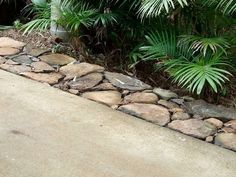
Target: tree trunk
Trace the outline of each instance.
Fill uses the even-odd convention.
[[[69,35],[68,31],[67,31],[61,26],[55,22],[59,20],[61,16],[61,12],[60,8],[61,4],[61,0],[52,0],[51,11],[51,27],[50,31],[52,35],[53,36],[57,38],[59,38],[63,40],[64,41],[68,41],[69,39]]]

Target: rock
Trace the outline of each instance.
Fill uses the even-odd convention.
[[[95,91],[93,92],[87,92],[82,94],[82,97],[95,101],[101,103],[105,104],[109,106],[118,105],[121,103],[122,97],[121,99],[121,94],[119,92],[115,91]]]
[[[55,71],[53,67],[48,64],[44,62],[33,62],[31,65],[33,72],[39,73],[40,72],[51,72]]]
[[[19,63],[15,62],[10,59],[8,59],[5,63],[5,64],[12,65],[19,65]]]
[[[158,99],[157,95],[153,93],[145,93],[141,92],[137,92],[132,94],[131,94],[125,97],[123,102],[125,103],[123,104],[134,103],[155,103],[153,104],[157,103]]]
[[[224,124],[224,126],[235,129],[236,131],[236,120],[231,120],[233,121],[230,121]]]
[[[0,68],[16,74],[20,74],[22,72],[29,72],[31,71],[31,67],[24,65],[14,65],[2,64],[1,63]]]
[[[20,55],[18,56],[17,56],[11,59],[13,61],[19,64],[22,64],[29,65],[33,62],[28,55]]]
[[[226,133],[236,133],[236,129],[235,129],[228,127],[224,127],[220,130]]]
[[[40,60],[40,59],[35,57],[31,57],[31,60],[34,62],[39,62]]]
[[[103,83],[98,85],[97,86],[92,88],[92,90],[103,91],[110,90],[114,90],[115,91],[118,89],[111,84],[109,83]]]
[[[124,89],[130,90],[133,91],[139,91],[152,88],[151,87],[151,86],[146,84],[139,80],[135,78],[130,77],[119,73],[107,72],[105,72],[105,77],[110,83],[119,88]]]
[[[92,73],[87,75],[86,75],[82,77],[78,78],[74,81],[71,81],[67,84],[71,87],[69,88],[75,89],[81,91],[87,90],[97,85],[102,81],[103,77],[104,76],[100,73]]]
[[[7,60],[3,57],[0,56],[0,64],[4,64]]]
[[[49,55],[44,55],[39,57],[41,60],[51,65],[59,65],[61,66],[66,65],[68,64],[76,61],[75,59],[67,55],[61,54],[47,54]]]
[[[65,76],[66,74],[66,76],[65,80],[69,80],[74,78],[75,77],[80,77],[86,75],[90,73],[99,72],[103,72],[105,70],[104,67],[100,67],[102,66],[86,63],[81,63],[79,64],[72,64],[64,66],[60,68],[60,72],[64,74]]]
[[[221,133],[216,135],[214,143],[217,145],[224,147],[231,150],[236,151],[236,134],[232,133]]]
[[[212,143],[214,141],[214,137],[213,136],[210,136],[206,137],[205,141],[209,143]]]
[[[53,85],[54,88],[56,88],[66,91],[70,90],[69,89],[69,85],[68,87],[67,82],[64,82],[62,81],[57,84]]]
[[[22,42],[20,42],[8,37],[0,37],[0,48],[7,48],[7,47],[11,48],[22,49],[26,44]]]
[[[35,57],[39,57],[39,56],[44,54],[48,52],[50,52],[50,50],[46,49],[39,48],[35,48],[33,49],[29,49],[27,52],[28,54]]]
[[[204,139],[209,136],[213,135],[217,132],[217,128],[213,125],[207,122],[201,120],[195,119],[189,119],[187,120],[175,120],[168,124],[168,127],[175,130],[179,131],[183,133],[197,138]]]
[[[165,100],[169,100],[173,98],[178,98],[178,95],[175,93],[169,90],[167,90],[159,88],[154,88],[153,92],[159,96],[163,99]]]
[[[205,121],[210,123],[216,126],[218,129],[223,127],[223,122],[215,118],[208,118],[210,119],[206,119]]]
[[[79,91],[74,89],[69,89],[68,91],[73,94],[75,95],[79,94]]]
[[[148,121],[152,122],[161,126],[165,126],[166,124],[170,122],[170,114],[167,109],[161,106],[152,104],[147,104],[135,103],[131,103],[133,104],[124,105],[120,107],[119,106],[119,110],[132,115]]]
[[[20,51],[20,50],[15,48],[5,47],[4,48],[0,48],[0,56],[6,56],[15,55],[21,52]]]
[[[184,103],[184,99],[178,98],[180,99],[171,99],[170,101],[179,105],[183,105]]]
[[[229,120],[227,121],[231,120],[236,119],[236,110],[234,109],[227,108],[222,106],[218,106],[211,104],[208,103],[202,100],[195,100],[197,101],[187,102],[185,103],[185,107],[189,113],[193,114],[197,114],[205,118],[207,118],[212,117],[221,119],[222,121]]]
[[[117,110],[119,107],[119,105],[115,105],[111,106],[112,109]]]
[[[170,102],[166,100],[161,99],[161,100],[158,101],[158,105],[159,104],[166,107],[170,109],[179,108],[179,107],[176,103]]]
[[[187,113],[181,112],[177,112],[173,114],[171,118],[173,120],[185,120],[190,119],[190,115]]]
[[[24,76],[40,82],[44,82],[49,84],[51,85],[56,84],[60,81],[59,80],[63,78],[63,77],[64,76],[59,73],[41,73],[25,72],[21,72],[23,73],[19,73]]]

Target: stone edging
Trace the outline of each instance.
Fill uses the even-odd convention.
[[[110,107],[145,120],[161,126],[164,126],[191,136],[205,141],[211,143],[236,151],[236,110],[210,104],[202,100],[195,100],[190,97],[179,97],[176,93],[159,88],[154,88],[135,78],[118,73],[114,73],[105,71],[104,67],[87,63],[82,63],[66,55],[60,54],[51,54],[50,51],[41,49],[32,49],[26,48],[24,43],[9,38],[3,37],[0,40],[0,68],[38,81],[71,93],[106,105]]]

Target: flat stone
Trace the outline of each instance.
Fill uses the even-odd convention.
[[[211,118],[204,120],[214,125],[218,128],[222,128],[223,126],[223,122],[215,118]]]
[[[170,109],[179,108],[179,107],[180,106],[175,103],[165,100],[162,99],[158,101],[158,105],[159,104],[166,107]]]
[[[123,103],[124,101],[124,104],[133,103],[148,103],[152,104],[153,102],[153,104],[157,103],[158,99],[158,96],[156,94],[152,93],[145,93],[141,92],[138,92],[125,96]]]
[[[209,136],[213,135],[217,132],[217,128],[213,125],[207,122],[201,120],[195,119],[189,119],[187,120],[175,120],[168,124],[168,127],[175,130],[179,131],[183,133],[197,138],[204,139]]]
[[[173,114],[171,118],[173,120],[185,120],[190,119],[190,115],[187,113],[181,112],[177,112]]]
[[[224,126],[235,129],[236,131],[236,120],[231,120],[233,121],[230,121],[224,124]]]
[[[61,54],[47,54],[49,55],[44,55],[39,57],[41,60],[51,65],[59,65],[61,66],[66,65],[68,64],[76,61],[75,59],[67,55]]]
[[[105,77],[110,83],[119,88],[124,89],[135,91],[139,91],[152,88],[151,87],[151,86],[146,84],[143,82],[135,78],[127,76],[123,74],[111,72],[105,72]]]
[[[19,49],[23,48],[26,44],[22,42],[20,42],[8,37],[0,37],[0,48],[4,48],[8,47],[11,48],[15,48]]]
[[[223,106],[218,106],[211,104],[208,103],[202,100],[195,100],[197,101],[187,102],[185,103],[185,107],[189,113],[194,114],[196,114],[202,116],[202,117],[207,118],[212,117],[221,119],[223,121],[231,120],[236,119],[236,110],[234,109],[227,108]]]
[[[163,99],[165,100],[169,100],[173,98],[178,98],[178,95],[175,93],[169,90],[167,90],[159,88],[155,88],[154,87],[153,92],[159,96]]]
[[[236,134],[232,133],[221,133],[216,135],[214,143],[217,145],[218,145],[231,150],[236,151]]]
[[[37,57],[44,54],[48,52],[49,52],[51,51],[47,49],[37,48],[32,48],[34,49],[29,49],[31,50],[27,51],[28,54],[32,56]]]
[[[92,92],[87,92],[82,94],[82,97],[95,101],[101,103],[105,104],[109,106],[117,105],[121,103],[121,101],[122,101],[120,92],[114,91],[96,91]]]
[[[4,48],[0,48],[0,56],[6,56],[15,55],[21,52],[20,51],[20,50],[15,48],[5,47]]]
[[[47,83],[51,85],[56,84],[60,81],[59,80],[63,78],[63,77],[64,76],[59,73],[41,73],[25,72],[21,72],[23,73],[19,73],[24,76],[40,82]]]
[[[0,64],[4,64],[7,60],[3,57],[0,56]]]
[[[37,62],[33,62],[31,65],[33,72],[38,72],[36,73],[43,72],[52,72],[56,70],[53,68],[53,67],[46,63],[41,61]]]
[[[118,89],[115,87],[110,83],[102,83],[98,85],[97,86],[92,88],[92,90],[103,91],[110,90],[114,90],[115,91]]]
[[[90,73],[99,72],[103,72],[105,70],[104,67],[100,67],[102,66],[86,63],[81,63],[79,64],[72,64],[64,66],[60,68],[60,72],[64,74],[65,76],[66,74],[66,76],[65,80],[69,80],[74,78],[75,77],[80,77],[86,75]]]
[[[29,72],[31,71],[31,67],[24,65],[12,65],[6,64],[2,64],[1,63],[0,68],[16,74],[20,74],[22,72]]]
[[[33,62],[28,55],[20,55],[18,56],[11,59],[11,60],[19,64],[24,64],[29,65]]]
[[[132,104],[124,105],[120,107],[119,106],[119,110],[128,114],[130,114],[140,118],[151,122],[161,126],[165,126],[166,124],[170,122],[170,114],[167,109],[161,106],[152,104],[144,104],[138,103],[134,103]]]
[[[82,77],[78,78],[74,81],[74,80],[69,82],[68,85],[69,85],[71,89],[75,89],[81,91],[87,90],[97,85],[102,81],[103,77],[104,76],[100,73],[93,73],[86,75]]]

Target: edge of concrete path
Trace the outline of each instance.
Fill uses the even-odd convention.
[[[50,91],[49,93],[59,94],[57,95],[61,97],[65,96],[72,102],[65,102],[65,104],[70,104],[74,101],[72,101],[73,98],[75,102],[77,99],[80,103],[80,108],[82,109],[86,108],[86,111],[89,107],[94,108],[96,109],[92,109],[89,111],[98,111],[98,114],[102,112],[98,110],[100,109],[104,110],[110,113],[120,114],[119,118],[123,121],[131,123],[130,121],[134,121],[134,120],[146,126],[147,125],[152,126],[158,129],[162,129],[162,131],[170,132],[177,135],[178,137],[180,136],[191,140],[194,141],[198,142],[204,145],[208,145],[220,150],[231,153],[236,156],[236,154],[234,151],[227,149],[221,147],[192,137],[166,127],[163,127],[152,123],[142,119],[122,112],[117,110],[112,109],[104,104],[93,101],[70,93],[50,86],[48,84],[39,82],[25,77],[24,76],[20,76],[10,72],[0,69],[0,79],[8,80],[8,82],[12,78],[16,77],[22,80],[22,85],[26,84],[26,82],[32,83],[33,85],[37,86],[44,91]],[[72,121],[71,120],[76,122],[76,118],[71,115],[72,116],[69,121],[69,119],[65,119],[63,118],[64,114],[65,114],[69,113],[65,110],[62,112],[58,112],[63,109],[59,109],[54,113],[56,114],[57,113],[58,120],[65,122],[70,121]],[[26,87],[28,86],[24,87],[29,90],[29,95],[35,94],[34,87]],[[114,120],[114,117],[109,114],[107,114],[107,119]],[[30,99],[32,105],[36,105],[33,103],[37,103],[36,99]],[[51,96],[47,98],[53,100]],[[37,93],[36,95],[38,96],[42,95]],[[46,109],[51,109],[47,107],[46,107],[45,111],[46,113]],[[13,85],[14,87],[14,83],[10,83]],[[61,100],[62,102],[65,100]],[[81,107],[81,103],[83,103],[82,105]],[[73,110],[73,105],[72,108]]]

